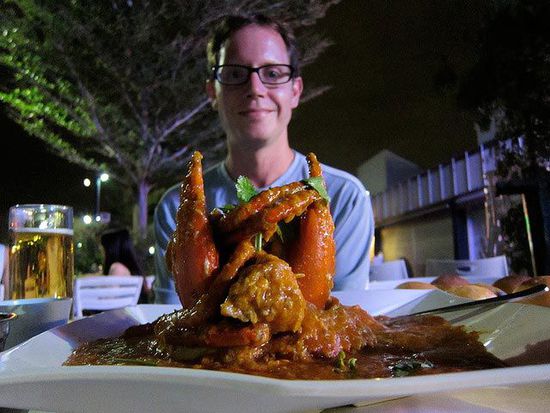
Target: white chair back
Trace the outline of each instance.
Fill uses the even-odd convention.
[[[6,300],[5,299],[4,295],[5,293],[5,289],[3,284],[1,282],[0,285],[0,301]]]
[[[426,262],[426,268],[425,275],[428,277],[437,277],[444,274],[457,274],[463,276],[490,277],[500,278],[509,275],[508,265],[505,256],[498,256],[494,257],[474,260],[462,260],[428,259]]]
[[[83,310],[107,310],[121,308],[137,304],[143,284],[144,277],[140,276],[100,276],[77,277],[74,284],[73,299],[74,299],[73,308],[73,313],[75,318],[79,318],[83,317]]]
[[[404,259],[397,259],[399,260],[387,261],[380,264],[371,265],[370,269],[369,280],[372,281],[383,281],[392,280],[407,279],[408,275],[406,265]]]

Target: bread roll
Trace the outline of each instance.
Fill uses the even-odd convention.
[[[396,288],[399,289],[437,289],[437,287],[436,286],[426,282],[416,281],[408,281],[398,285]]]
[[[435,279],[430,283],[443,290],[447,290],[449,288],[455,287],[463,285],[468,285],[469,281],[463,277],[456,274],[444,274]]]
[[[469,298],[474,300],[490,298],[498,296],[492,291],[488,288],[482,286],[471,284],[466,285],[461,285],[448,288],[446,292],[462,297]]]
[[[529,280],[533,277],[526,275],[511,275],[501,278],[493,283],[493,286],[499,288],[507,293],[511,293],[515,291],[519,286],[521,284],[525,281]]]
[[[492,291],[496,296],[505,295],[506,293],[506,292],[499,288],[489,284],[483,283],[472,283],[472,285],[475,285],[483,287],[488,289]]]
[[[550,291],[548,292],[540,293],[533,297],[528,297],[518,301],[527,304],[539,305],[541,306],[550,307]],[[516,292],[526,289],[539,284],[544,284],[550,287],[550,276],[538,276],[536,277],[531,277],[516,288]]]

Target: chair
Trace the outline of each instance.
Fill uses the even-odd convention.
[[[402,258],[397,260],[381,262],[381,264],[371,265],[370,269],[369,280],[372,281],[382,281],[408,279],[408,274],[405,262]]]
[[[457,274],[463,276],[490,277],[499,278],[509,275],[508,265],[505,256],[496,256],[496,257],[477,259],[478,260],[461,260],[439,259],[428,259],[426,262],[426,277],[436,277],[445,274]]]
[[[4,286],[1,282],[0,285],[0,301],[3,301],[5,299],[4,294]]]
[[[75,318],[83,318],[83,310],[107,310],[121,308],[137,304],[145,277],[139,276],[103,276],[89,276],[75,279],[73,297],[74,301],[73,308],[73,313]]]

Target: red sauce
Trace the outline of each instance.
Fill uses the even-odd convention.
[[[506,364],[486,351],[475,332],[466,332],[461,326],[452,326],[442,318],[434,316],[399,318],[375,317],[385,328],[373,331],[377,342],[335,357],[304,358],[293,359],[287,355],[282,356],[276,351],[284,340],[288,341],[289,334],[273,336],[270,342],[257,347],[249,346],[210,349],[200,348],[181,348],[179,352],[167,353],[154,334],[104,339],[82,345],[70,356],[64,365],[147,365],[204,369],[235,372],[287,379],[354,379],[431,374],[502,367]],[[178,360],[179,355],[189,360]]]

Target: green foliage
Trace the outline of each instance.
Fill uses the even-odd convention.
[[[152,224],[149,224],[147,230],[147,234],[145,238],[138,236],[141,234],[134,233],[132,236],[135,245],[136,253],[141,264],[145,275],[155,274],[154,254],[153,256],[148,249],[155,246],[154,232],[154,228]]]
[[[103,249],[101,248],[100,236],[107,226],[98,223],[84,224],[81,218],[74,219],[74,228],[75,274],[79,274],[94,273],[100,271],[104,261]]]
[[[488,126],[492,119],[498,121],[498,136],[505,139],[524,135],[529,159],[533,165],[550,169],[550,70],[548,70],[548,61],[550,54],[550,32],[547,27],[550,16],[550,2],[536,0],[494,0],[492,11],[487,17],[479,36],[478,61],[462,81],[459,99],[462,106],[475,112],[481,125]]]
[[[20,0],[0,2],[0,70],[7,75],[0,87],[0,100],[8,109],[9,115],[24,127],[27,132],[45,141],[56,154],[91,170],[105,169],[121,185],[131,189],[142,212],[147,209],[148,191],[169,186],[182,178],[187,161],[194,150],[202,150],[206,165],[223,156],[225,145],[220,126],[209,106],[203,89],[206,77],[205,45],[210,27],[220,17],[241,10],[254,10],[281,18],[297,30],[298,39],[302,47],[304,65],[311,64],[331,43],[313,32],[312,25],[325,14],[328,8],[341,0],[270,1],[266,0],[183,0],[137,1]],[[141,236],[147,231],[146,213],[139,213]],[[310,97],[319,93],[322,89],[309,89]]]
[[[512,206],[507,212],[505,216],[501,218],[502,231],[504,235],[503,239],[504,253],[509,259],[512,272],[517,274],[521,273],[530,272],[531,266],[531,262],[529,246],[525,222],[525,217],[521,203]]]
[[[478,60],[461,83],[459,101],[462,107],[469,109],[476,114],[479,124],[486,127],[496,121],[498,139],[522,137],[524,145],[504,149],[498,162],[497,173],[501,184],[509,183],[513,180],[521,180],[523,186],[534,185],[539,198],[538,204],[534,201],[528,206],[531,216],[542,216],[534,225],[543,228],[544,233],[534,245],[541,251],[537,270],[544,272],[550,270],[550,259],[547,252],[550,247],[550,190],[547,184],[550,180],[550,32],[547,27],[550,16],[550,2],[533,0],[493,0],[491,12],[487,16],[479,36]],[[523,234],[517,226],[526,227],[519,217],[518,207],[510,209],[506,215],[499,217],[504,223],[503,234],[507,244],[506,248],[512,256],[512,266],[528,268],[532,265],[525,266],[525,253],[529,247]]]

